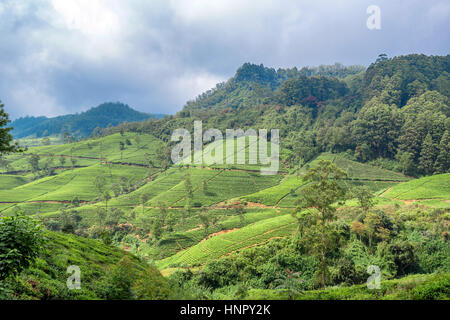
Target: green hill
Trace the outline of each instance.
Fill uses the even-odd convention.
[[[67,132],[76,137],[87,137],[91,135],[96,127],[105,128],[110,125],[114,126],[122,122],[142,121],[152,117],[160,118],[163,115],[151,115],[136,111],[131,108],[127,105],[120,103],[105,103],[80,114],[65,115],[53,118],[41,117],[28,117],[20,118],[12,122],[12,127],[15,129],[11,132],[15,139],[30,137],[34,137],[38,138],[57,135],[62,135]]]
[[[435,199],[450,200],[449,196],[450,194],[450,173],[445,174],[435,175],[413,180],[394,186],[386,191],[380,196],[392,199],[409,200],[420,200]]]
[[[166,284],[159,272],[140,259],[113,246],[108,246],[97,240],[88,239],[73,235],[51,232],[46,232],[48,240],[46,246],[34,264],[16,278],[7,283],[9,289],[16,299],[64,300],[69,299],[103,299],[103,281],[119,261],[125,257],[129,258],[135,272],[140,273],[147,271],[152,272],[155,276],[153,285],[159,285],[162,293]],[[79,266],[81,273],[81,290],[69,290],[66,284],[68,277],[67,268],[72,265]]]

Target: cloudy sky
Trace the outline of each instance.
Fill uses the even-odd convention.
[[[261,63],[271,67],[297,67],[336,63],[369,65],[381,52],[392,56],[411,53],[442,55],[450,54],[450,2],[446,0],[323,0],[308,1],[298,0],[39,0],[0,0],[0,97],[12,119],[26,115],[40,115],[53,116],[82,111],[106,101],[123,101],[138,110],[153,113],[174,113],[182,108],[186,101],[232,76],[238,67],[245,62]],[[369,30],[365,24],[369,16],[366,11],[369,5],[378,5],[381,10],[381,30]]]

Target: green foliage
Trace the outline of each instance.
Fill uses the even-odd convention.
[[[20,150],[17,144],[13,144],[13,137],[11,134],[11,130],[14,128],[8,127],[4,127],[10,122],[9,117],[9,116],[4,110],[4,105],[3,105],[0,100],[0,156],[4,153],[21,151]]]
[[[108,271],[106,276],[103,280],[100,285],[101,289],[100,288],[102,298],[109,300],[129,300],[135,297],[132,288],[137,276],[135,271],[134,266],[130,258],[125,256],[115,265]]]
[[[137,299],[142,300],[164,300],[168,298],[171,294],[171,290],[167,281],[167,280],[163,278],[157,269],[153,268],[149,268],[141,273],[137,280],[135,282],[133,286],[133,290],[135,293]]]
[[[0,217],[0,280],[3,280],[12,275],[18,274],[24,269],[30,266],[38,256],[45,241],[41,224],[35,219],[31,217],[27,217],[22,214],[17,214],[10,217]]]

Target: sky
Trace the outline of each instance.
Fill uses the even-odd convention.
[[[447,55],[450,48],[450,2],[446,0],[318,0],[312,1],[292,0],[41,0],[0,0],[0,98],[12,120],[22,116],[53,116],[84,111],[107,101],[121,101],[142,112],[173,114],[182,109],[187,101],[233,76],[239,66],[247,61],[275,68],[313,66],[338,62],[348,65],[370,65],[381,52],[392,56],[414,53],[423,53],[429,55]],[[379,28],[368,29],[367,20],[374,21],[373,11],[366,12],[372,4],[379,8]]]

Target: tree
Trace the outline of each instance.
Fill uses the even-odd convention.
[[[403,123],[402,117],[395,105],[389,105],[380,103],[375,97],[365,105],[359,112],[357,120],[353,121],[351,127],[352,135],[356,141],[356,144],[360,146],[367,144],[370,149],[371,154],[368,155],[371,157],[388,157],[392,158],[396,153],[396,146],[398,134]]]
[[[51,142],[49,138],[47,137],[46,137],[42,139],[42,144],[45,146],[47,146],[51,144]]]
[[[357,234],[358,234],[360,242],[362,241],[362,237],[365,233],[366,232],[365,225],[362,223],[358,221],[353,221],[352,225],[351,226],[351,230]]]
[[[153,237],[156,241],[160,239],[163,233],[163,228],[162,230],[163,225],[161,219],[157,218],[153,221],[151,232]]]
[[[31,217],[19,213],[9,217],[0,217],[0,280],[4,280],[10,276],[18,273],[30,266],[32,262],[36,259],[46,241],[43,228],[37,220]]]
[[[182,224],[184,225],[185,222],[187,217],[191,216],[192,210],[192,206],[191,199],[187,198],[186,201],[184,208],[181,213],[182,213]]]
[[[71,135],[66,131],[63,134],[63,143],[66,144],[74,142],[75,138]]]
[[[276,279],[272,284],[276,285],[275,290],[280,290],[286,292],[288,295],[288,299],[291,300],[297,295],[303,292],[302,287],[304,281],[300,278],[301,272],[295,272],[291,270],[286,269],[284,274],[279,274],[280,278]]]
[[[346,194],[346,190],[342,184],[342,180],[348,177],[346,173],[331,162],[326,160],[320,160],[317,166],[308,170],[303,180],[308,183],[301,191],[301,195],[297,202],[298,206],[294,214],[295,218],[300,213],[305,210],[315,209],[318,214],[316,218],[310,218],[311,224],[303,238],[308,240],[306,243],[312,253],[317,256],[320,262],[319,270],[322,287],[325,287],[328,264],[328,255],[338,242],[336,233],[328,224],[335,219],[335,214],[336,208],[335,204],[345,200]],[[305,218],[298,219],[299,224],[303,222]],[[316,215],[312,211],[310,215]]]
[[[167,170],[170,166],[172,162],[171,161],[171,151],[167,144],[161,142],[159,146],[158,147],[159,152],[157,152],[156,156],[158,161],[160,165],[163,170]]]
[[[121,156],[121,161],[123,158],[123,150],[125,149],[125,145],[124,142],[120,141],[119,144],[119,148]]]
[[[60,156],[59,159],[59,161],[61,165],[61,167],[65,167],[64,166],[66,162],[66,160],[65,156]]]
[[[396,156],[397,161],[398,160],[399,164],[399,168],[402,173],[408,175],[413,175],[415,174],[417,169],[414,160],[413,154],[409,152],[404,151],[406,152],[399,151]]]
[[[160,212],[159,217],[162,224],[163,225],[164,225],[166,220],[167,214],[167,207],[165,203],[161,202],[158,203],[158,204]]]
[[[363,211],[365,215],[375,204],[374,198],[375,196],[367,186],[361,186],[363,187],[358,187],[353,190],[352,191],[352,192],[354,196],[357,200],[362,211]]]
[[[103,201],[105,202],[105,209],[107,213],[108,211],[108,202],[111,198],[111,196],[108,190],[105,190],[102,194],[101,196]]]
[[[439,153],[436,159],[435,165],[434,165],[436,174],[437,173],[445,173],[449,171],[450,169],[450,141],[448,131],[445,131],[445,132],[442,137],[439,146]]]
[[[141,147],[141,143],[142,141],[140,135],[138,135],[140,134],[136,135],[135,140],[137,148],[138,149],[142,148]]]
[[[96,214],[97,222],[100,228],[105,226],[106,216],[107,218],[107,213],[104,208],[100,207],[99,206],[96,210]]]
[[[113,192],[115,197],[117,197],[121,194],[121,190],[122,191],[120,186],[118,185],[120,184],[115,183],[111,185],[111,189]]]
[[[97,175],[95,178],[93,183],[97,191],[100,196],[104,193],[106,186],[106,178],[102,175]]]
[[[81,206],[80,205],[80,201],[78,197],[76,196],[74,196],[71,202],[72,206],[77,207]]]
[[[189,173],[188,172],[185,176],[185,186],[186,198],[192,200],[193,198],[193,189]]]
[[[364,219],[365,229],[369,238],[369,247],[372,247],[374,240],[379,239],[386,241],[388,240],[390,233],[389,229],[385,228],[385,226],[382,217],[378,214],[373,212],[369,212]]]
[[[72,166],[72,170],[73,170],[77,162],[77,159],[74,157],[72,157],[70,158]]]
[[[154,165],[150,154],[149,153],[145,153],[144,157],[145,156],[146,163],[148,164],[148,168],[151,169]],[[149,171],[150,173],[150,170]]]
[[[136,294],[137,299],[142,300],[158,300],[167,299],[170,293],[170,289],[169,285],[167,281],[160,273],[155,267],[150,267],[143,272],[142,272],[134,284],[133,288]]]
[[[120,220],[124,215],[124,213],[121,209],[117,208],[110,208],[112,209],[108,212],[107,217],[105,222],[106,226],[111,227],[117,226]]]
[[[205,233],[205,235],[208,235],[208,230],[210,226],[211,222],[211,220],[206,210],[205,210],[199,214],[199,217],[204,229]]]
[[[29,164],[31,171],[35,174],[40,170],[39,166],[40,156],[36,154],[32,154],[31,156],[27,158],[27,160]]]
[[[55,171],[54,164],[54,154],[49,154],[46,161],[45,162],[43,166],[43,170],[47,176],[51,176],[53,175]]]
[[[144,193],[140,195],[140,200],[142,207],[142,213],[144,216],[144,208],[145,204],[149,199],[149,198],[148,194]]]
[[[428,133],[423,142],[419,160],[419,168],[427,175],[431,174],[433,171],[436,159],[438,154],[438,150],[437,146],[433,143],[432,137],[430,133]]]
[[[237,202],[234,206],[236,214],[239,216],[240,224],[241,229],[244,225],[245,219],[245,209],[241,202]]]
[[[6,172],[9,166],[9,162],[0,155],[0,168],[4,168],[4,169]]]
[[[107,273],[105,278],[101,282],[100,289],[102,297],[108,300],[129,300],[135,298],[132,288],[134,283],[136,279],[136,272],[131,259],[127,256],[125,256],[117,263],[111,268],[110,272]]]
[[[0,155],[6,153],[14,152],[18,152],[22,151],[19,147],[17,143],[13,144],[13,138],[10,132],[13,128],[9,127],[4,127],[10,122],[9,117],[9,116],[4,110],[4,105],[3,105],[0,100]]]
[[[383,53],[381,54],[379,54],[378,58],[377,58],[375,63],[377,64],[378,63],[385,62],[389,60],[388,56],[386,55],[388,54]]]
[[[98,127],[95,127],[93,131],[92,132],[91,137],[100,137],[102,134],[102,128]]]
[[[208,183],[207,179],[204,179],[202,183],[202,187],[204,195],[209,195],[208,188]]]

